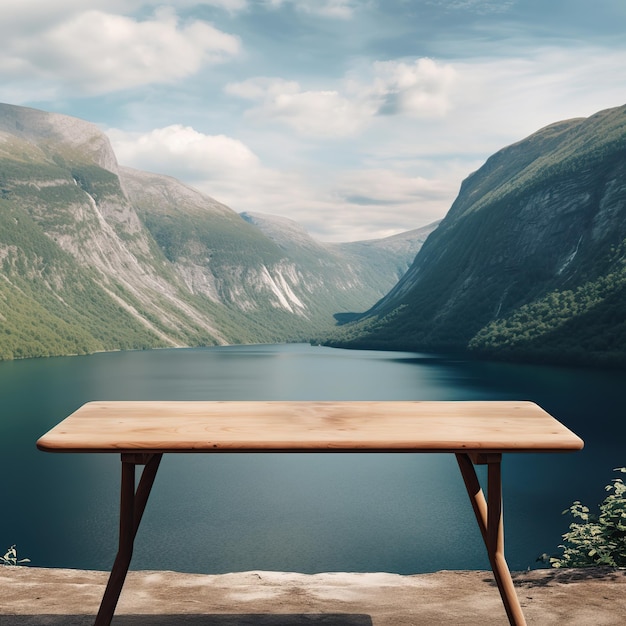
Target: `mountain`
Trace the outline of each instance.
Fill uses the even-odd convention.
[[[334,313],[364,310],[389,290],[414,257],[424,238],[421,232],[408,233],[402,246],[394,239],[363,243],[363,247],[378,246],[380,254],[356,254],[360,244],[324,245],[294,234],[298,229],[283,222],[283,233],[276,218],[265,218],[265,225],[275,223],[272,237],[261,226],[262,219],[245,219],[228,207],[170,177],[120,167],[107,137],[94,125],[68,116],[0,103],[0,358],[86,353],[100,350],[301,340],[334,325]]]
[[[482,167],[465,180],[449,212],[422,247],[409,270],[386,296],[326,341],[333,346],[468,352],[493,358],[585,364],[626,365],[626,106],[600,112],[588,118],[562,121],[549,126],[491,156]]]
[[[342,322],[358,314],[347,311],[359,309],[359,301],[368,304],[376,301],[380,294],[386,293],[405,273],[429,234],[435,229],[439,222],[435,222],[427,226],[382,239],[345,243],[322,243],[312,239],[300,224],[286,218],[255,213],[241,213],[244,219],[258,228],[300,267],[308,268],[307,284],[316,286],[316,298],[321,292],[332,291],[336,294],[332,299],[340,306],[335,306],[335,318]]]

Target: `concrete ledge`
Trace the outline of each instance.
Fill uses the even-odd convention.
[[[312,575],[262,571],[215,575],[204,575],[159,571],[129,572],[113,623],[117,626],[160,626],[182,624],[194,626],[373,626],[468,625],[485,626],[507,624],[506,616],[491,573],[478,571],[448,571],[410,576],[381,573],[328,573]],[[528,623],[541,625],[598,626],[626,624],[626,570],[592,568],[580,570],[539,570],[513,574],[514,580]],[[107,572],[0,566],[0,625],[5,626],[84,626],[92,624],[108,577]]]

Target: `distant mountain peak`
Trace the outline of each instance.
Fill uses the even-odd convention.
[[[118,172],[118,163],[108,138],[95,124],[66,115],[29,108],[0,103],[0,136],[17,138],[36,146],[47,156],[65,157],[69,162],[91,162],[113,173]],[[3,149],[0,142],[0,155]]]

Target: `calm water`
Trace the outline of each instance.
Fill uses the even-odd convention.
[[[580,453],[508,456],[503,463],[507,556],[511,569],[535,568],[538,554],[555,552],[570,519],[560,513],[577,498],[593,507],[604,498],[603,486],[616,476],[611,469],[626,464],[624,395],[626,373],[457,361],[413,353],[349,351],[303,345],[279,345],[127,352],[0,363],[0,426],[1,550],[15,542],[19,553],[39,566],[110,569],[116,548],[120,462],[116,455],[48,454],[35,450],[36,439],[84,402],[92,400],[422,400],[529,399],[537,402],[585,439],[586,449]],[[225,454],[221,455],[165,455],[137,538],[132,568],[214,573],[259,569],[308,572],[333,571],[383,571],[413,573],[450,569],[485,569],[489,565],[453,455],[335,454]]]

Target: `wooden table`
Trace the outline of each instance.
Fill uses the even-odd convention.
[[[488,552],[490,562],[510,623],[521,626],[525,621],[504,556],[501,467],[502,453],[519,452],[560,452],[582,449],[583,441],[534,403],[519,401],[437,402],[400,401],[380,402],[361,401],[339,402],[193,401],[88,402],[38,440],[38,449],[51,452],[120,453],[122,465],[119,548],[95,623],[99,626],[110,625],[131,560],[134,540],[163,453],[276,452],[443,452],[455,454]],[[476,464],[487,464],[487,500],[484,496],[474,468]],[[134,483],[136,465],[144,466],[139,484]]]

